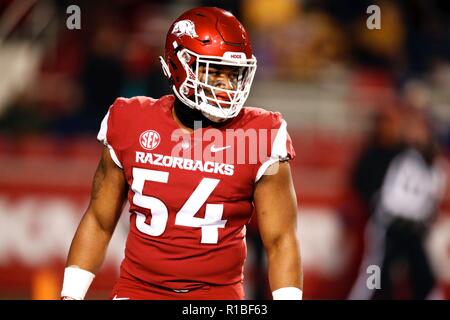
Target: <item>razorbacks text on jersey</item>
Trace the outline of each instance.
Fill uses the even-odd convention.
[[[252,198],[255,184],[270,165],[282,159],[291,159],[296,156],[285,123],[280,114],[246,106],[237,117],[219,129],[208,127],[189,133],[181,130],[172,115],[175,98],[172,94],[156,100],[148,97],[119,98],[113,103],[103,121],[97,138],[109,148],[112,159],[123,170],[129,186],[128,199],[130,203],[130,229],[126,245],[125,256],[121,266],[122,270],[147,283],[172,289],[192,289],[205,284],[225,285],[243,281],[243,267],[246,255],[245,228],[253,213]]]

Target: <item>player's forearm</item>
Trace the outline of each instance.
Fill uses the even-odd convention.
[[[272,292],[280,288],[293,287],[303,289],[303,278],[299,245],[298,241],[294,235],[285,235],[279,239],[269,247],[267,248],[269,281]]]
[[[112,228],[103,228],[93,213],[88,210],[82,219],[74,237],[72,242],[67,261],[66,266],[77,266],[80,268],[96,274],[100,268],[104,258],[108,244],[112,236],[114,229]]]

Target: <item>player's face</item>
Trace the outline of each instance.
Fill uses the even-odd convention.
[[[199,65],[199,79],[201,82],[214,87],[227,90],[236,90],[238,87],[239,78],[241,71],[239,67],[215,65],[217,66],[210,65],[207,72],[205,65]],[[222,91],[215,90],[215,94],[216,98],[220,101],[230,101],[228,94]],[[207,87],[203,88],[206,96],[210,98],[215,98],[211,88]],[[230,106],[227,104],[221,104],[222,108],[226,108]]]

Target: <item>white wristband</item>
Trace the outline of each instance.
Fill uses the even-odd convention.
[[[72,298],[76,300],[83,300],[95,276],[94,274],[88,271],[74,266],[66,267],[64,273],[63,287],[61,293],[61,297],[67,297]]]
[[[273,298],[273,300],[302,300],[302,290],[296,287],[285,287],[276,290],[272,292]]]

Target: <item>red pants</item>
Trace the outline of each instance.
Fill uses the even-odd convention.
[[[124,271],[111,292],[110,299],[117,300],[192,300],[244,300],[244,290],[242,282],[236,284],[221,286],[209,285],[205,285],[199,288],[193,289],[186,292],[177,292],[172,289],[155,286],[143,282],[128,275],[124,278]]]

